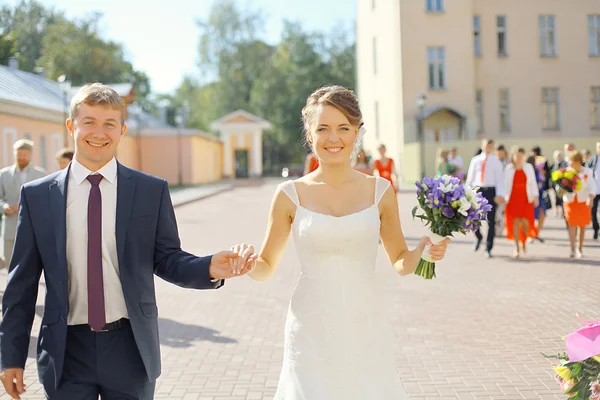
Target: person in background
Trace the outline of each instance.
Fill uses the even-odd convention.
[[[501,161],[503,168],[504,168],[508,165],[510,161],[506,150],[504,145],[500,144],[499,144],[496,149],[496,154],[497,158]]]
[[[457,177],[463,182],[465,177],[464,170],[464,163],[462,157],[458,153],[457,147],[453,147],[450,152],[448,157],[449,163],[455,168],[453,175]]]
[[[551,171],[559,170],[568,166],[564,158],[563,152],[559,150],[553,151],[553,157],[554,163],[551,168]],[[554,189],[555,195],[555,210],[554,214],[557,218],[559,215],[564,217],[563,202],[562,196],[559,196],[557,193],[558,188],[551,180],[549,185]]]
[[[444,175],[452,175],[454,170],[452,165],[449,161],[448,157],[450,153],[446,150],[442,149],[438,149],[438,154],[436,164],[436,174],[439,178]]]
[[[544,223],[545,219],[546,209],[546,205],[543,199],[543,194],[545,190],[545,178],[543,174],[540,170],[536,168],[536,158],[531,154],[527,159],[527,163],[531,165],[534,169],[536,179],[536,183],[538,190],[539,201],[534,210],[537,235],[531,238],[531,241],[537,240],[543,243],[544,241],[539,235]]]
[[[531,164],[525,162],[525,148],[516,148],[511,151],[510,162],[505,169],[504,178],[505,198],[506,202],[505,213],[506,221],[507,239],[514,240],[515,246],[513,257],[518,258],[526,252],[526,244],[527,238],[535,237],[537,235],[534,223],[534,209],[539,203],[539,197],[538,188],[535,170]]]
[[[367,175],[373,175],[373,167],[364,149],[360,149],[357,154],[355,160],[353,167],[354,169],[363,173]]]
[[[571,248],[570,258],[579,258],[583,257],[583,253],[582,249],[585,236],[585,227],[591,223],[591,209],[593,200],[598,193],[596,188],[592,170],[583,165],[583,156],[580,152],[576,152],[569,154],[569,160],[570,168],[574,169],[578,174],[582,183],[580,189],[570,193],[568,192],[563,193],[564,207],[566,221],[569,229],[569,237]],[[579,229],[579,244],[576,249],[577,230]]]
[[[7,266],[12,256],[16,235],[20,194],[21,186],[36,179],[44,177],[46,174],[44,169],[32,165],[31,161],[34,145],[32,141],[25,139],[20,139],[14,143],[13,148],[14,164],[0,170],[0,213],[5,215],[2,222],[2,234],[4,241],[4,253],[0,263],[0,267]]]
[[[592,156],[592,152],[588,149],[584,149],[586,150],[582,150],[583,160],[584,164],[587,164],[591,158]]]
[[[61,170],[67,168],[73,158],[74,152],[72,149],[68,148],[62,148],[55,156],[55,158],[59,167]]]
[[[587,166],[592,172],[596,188],[596,194],[593,201],[592,212],[593,238],[594,240],[598,240],[599,238],[600,225],[598,215],[598,211],[600,200],[600,140],[596,144],[596,154],[589,159]]]
[[[383,144],[381,144],[378,149],[380,154],[380,158],[375,161],[374,166],[379,176],[389,181],[391,184],[394,191],[397,192],[398,179],[398,175],[396,171],[394,161],[386,156],[386,146]]]
[[[494,141],[491,139],[484,139],[481,147],[482,153],[471,160],[466,180],[466,186],[479,187],[482,194],[493,208],[487,215],[488,227],[486,249],[485,253],[487,258],[491,258],[495,235],[497,205],[504,203],[504,169],[499,159],[493,154],[494,148]],[[478,251],[480,247],[483,237],[480,230],[475,231],[476,240],[474,247],[474,251]]]
[[[304,175],[306,175],[314,171],[318,168],[319,164],[319,161],[317,157],[311,152],[306,156],[305,164]]]

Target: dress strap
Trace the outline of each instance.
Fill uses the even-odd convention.
[[[288,180],[284,182],[283,182],[277,186],[290,198],[290,200],[297,206],[299,206],[299,198],[297,193],[295,184],[293,180]]]
[[[378,205],[381,199],[385,193],[389,188],[391,186],[390,182],[386,179],[377,176],[376,180],[375,201],[375,205]]]

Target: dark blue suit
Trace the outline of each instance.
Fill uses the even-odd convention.
[[[68,336],[67,317],[69,312],[68,295],[68,273],[66,249],[66,200],[69,168],[27,184],[22,187],[16,240],[7,285],[2,302],[3,319],[0,323],[0,369],[25,367],[40,277],[44,273],[46,285],[45,306],[37,347],[39,378],[44,387],[58,387],[61,382]],[[197,257],[181,250],[175,215],[166,181],[118,164],[116,227],[116,240],[121,283],[133,335],[149,382],[154,382],[160,374],[161,366],[154,279],[155,274],[167,281],[186,288],[211,289],[220,287],[222,282],[214,283],[210,281],[209,270],[211,256]]]

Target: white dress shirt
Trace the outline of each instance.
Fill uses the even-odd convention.
[[[466,185],[473,187],[491,187],[496,189],[496,196],[504,196],[504,168],[501,161],[494,155],[486,155],[482,153],[476,156],[471,160],[466,181]],[[486,160],[483,182],[481,180],[481,176],[484,160]]]
[[[66,220],[67,234],[67,250],[69,306],[68,325],[88,324],[87,258],[88,236],[88,201],[91,185],[87,178],[92,172],[73,158],[68,179]],[[119,274],[116,241],[117,169],[117,161],[113,158],[109,163],[96,172],[104,177],[99,185],[102,199],[102,259],[104,294],[106,317],[107,324],[128,316]]]

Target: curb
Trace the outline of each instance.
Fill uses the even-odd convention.
[[[234,185],[229,185],[212,191],[187,198],[178,201],[176,200],[172,200],[173,207],[175,208],[208,198],[231,190],[234,188]],[[173,198],[172,194],[171,195]]]

